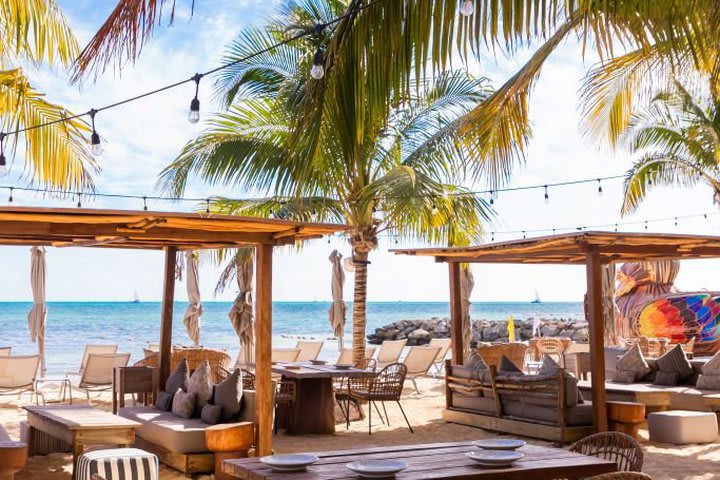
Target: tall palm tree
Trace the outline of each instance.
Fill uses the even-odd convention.
[[[649,189],[659,185],[671,185],[692,186],[703,182],[712,188],[715,203],[720,203],[720,99],[708,91],[706,82],[699,82],[689,89],[676,80],[670,88],[657,94],[646,108],[633,116],[622,138],[633,152],[645,152],[634,164],[626,176],[623,213],[629,213],[635,210],[643,200]]]
[[[357,362],[364,357],[367,277],[370,252],[377,247],[380,235],[422,239],[437,243],[462,244],[481,239],[482,223],[491,215],[485,202],[459,185],[465,180],[467,160],[478,156],[456,137],[465,113],[493,94],[486,79],[476,79],[461,71],[439,75],[434,82],[415,85],[412,89],[396,91],[392,109],[387,113],[364,98],[366,83],[353,77],[315,80],[309,74],[317,44],[310,41],[280,48],[218,77],[218,88],[228,104],[228,110],[209,119],[207,129],[185,146],[178,158],[161,173],[160,185],[176,195],[181,195],[191,174],[213,186],[221,185],[257,193],[259,198],[242,200],[214,197],[210,208],[216,212],[347,223],[355,274],[353,313],[353,347]],[[343,2],[319,0],[290,4],[264,29],[248,29],[228,49],[227,61],[275,41],[277,36],[317,15],[334,15]],[[297,111],[305,106],[308,83],[343,82],[332,86],[346,93],[337,103],[324,105],[322,119],[307,133],[313,149],[292,143]],[[369,61],[362,58],[342,59],[357,64],[362,79]]]
[[[11,161],[18,146],[22,145],[25,175],[46,187],[75,190],[93,189],[92,174],[97,171],[97,164],[86,147],[85,135],[89,132],[86,124],[81,118],[29,130],[19,135],[5,136],[9,132],[63,119],[74,114],[65,108],[49,101],[33,85],[23,65],[30,65],[32,69],[41,66],[71,67],[79,51],[77,42],[65,18],[54,0],[15,0],[3,3],[0,9],[0,133],[0,142]]]

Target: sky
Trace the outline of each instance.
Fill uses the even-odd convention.
[[[194,16],[189,13],[190,0],[179,0],[174,26],[158,28],[137,62],[126,66],[118,76],[111,71],[81,88],[69,85],[67,71],[42,69],[30,72],[35,84],[52,100],[76,111],[86,111],[185,78],[218,65],[225,46],[245,27],[263,24],[279,2],[263,0],[217,0],[213,2],[196,2]],[[578,91],[586,71],[598,60],[591,54],[582,55],[580,44],[570,39],[546,63],[529,105],[533,131],[526,162],[514,174],[510,186],[532,185],[623,174],[631,166],[633,158],[625,152],[601,149],[581,135],[580,122]],[[708,187],[689,189],[656,188],[634,216],[620,217],[622,186],[618,180],[603,183],[603,196],[598,196],[596,184],[551,188],[549,204],[545,204],[542,190],[502,193],[495,203],[495,219],[487,231],[501,232],[638,222],[635,226],[620,226],[620,231],[644,231],[643,221],[664,218],[672,220],[648,223],[649,231],[717,234],[720,216],[674,221],[673,217],[716,212]],[[187,123],[186,116],[194,86],[188,85],[97,115],[96,126],[105,142],[97,188],[99,192],[153,195],[158,173],[175,158],[182,146],[204,127]],[[127,301],[137,292],[143,301],[161,299],[163,253],[84,248],[67,249],[47,248],[47,296],[49,301]],[[476,281],[472,301],[526,301],[534,298],[535,289],[545,301],[581,301],[585,289],[584,268],[575,266],[545,266],[473,265]],[[379,249],[371,254],[368,288],[369,301],[448,301],[447,266],[427,259],[398,256],[387,251],[392,248],[425,246],[383,237]],[[330,253],[333,248],[349,255],[349,247],[343,238],[311,241],[300,251],[288,248],[278,249],[274,266],[274,299],[280,301],[326,300],[330,298]],[[31,301],[29,281],[30,251],[22,246],[0,248],[0,301]],[[114,7],[113,1],[58,0],[83,46]],[[676,285],[683,290],[720,289],[719,260],[684,261]],[[489,77],[495,86],[501,85],[530,56],[528,51],[510,57],[485,55],[469,67],[471,74]],[[212,294],[219,270],[211,264],[200,266],[201,292],[205,301],[233,299],[235,292],[233,288],[216,297]],[[76,201],[46,198],[15,192],[15,205],[74,206]],[[189,183],[186,196],[204,198],[215,193],[241,197],[244,192],[212,188],[195,179]],[[88,207],[142,209],[141,201],[99,200],[83,204]],[[201,114],[216,110],[209,81],[200,82]],[[21,158],[17,158],[10,176],[0,180],[3,185],[23,185]],[[149,209],[191,210],[193,205],[149,203]],[[523,237],[520,233],[495,233],[496,241]],[[352,274],[348,273],[344,297],[352,299]],[[186,300],[184,284],[176,288],[177,300]]]

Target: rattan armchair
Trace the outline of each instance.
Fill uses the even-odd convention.
[[[479,354],[487,366],[493,366],[498,367],[500,363],[502,356],[506,357],[519,368],[525,370],[525,358],[528,347],[526,344],[518,342],[512,342],[487,346],[479,346],[477,350]]]
[[[638,472],[614,472],[586,478],[585,480],[653,480],[652,477],[644,473]]]
[[[541,359],[546,355],[556,358],[559,365],[564,368],[564,352],[566,348],[565,344],[561,339],[549,337],[547,338],[539,338],[536,343],[536,348]]]
[[[280,405],[287,405],[287,425],[292,424],[293,414],[293,408],[294,404],[297,400],[297,390],[295,381],[291,380],[284,380],[277,383],[277,387],[275,395],[275,407],[276,411],[275,413],[274,430],[277,435],[278,427],[278,409]]]
[[[213,383],[217,383],[223,379],[230,367],[231,361],[230,355],[226,351],[201,347],[173,347],[171,354],[171,358],[170,367],[172,371],[183,359],[187,359],[188,365],[191,372],[198,368],[203,362],[207,360],[210,366]],[[135,363],[135,366],[159,367],[159,353],[154,353]]]
[[[632,437],[620,432],[601,432],[586,437],[571,445],[568,449],[573,452],[604,459],[616,462],[618,470],[626,472],[640,472],[642,467],[644,455],[640,446]]]
[[[400,402],[401,397],[407,371],[407,367],[403,364],[399,363],[393,363],[383,368],[377,375],[364,382],[349,379],[348,384],[348,410],[350,400],[363,401],[368,401],[368,422],[369,434],[372,434],[372,407],[374,407],[383,420],[376,403],[379,401],[383,408],[389,426],[389,419],[384,401],[393,401],[397,403],[411,433],[415,433],[414,432],[404,411]],[[349,419],[347,425],[349,429]]]

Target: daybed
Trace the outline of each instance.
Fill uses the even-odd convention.
[[[557,374],[540,376],[534,375],[510,376],[499,374],[494,366],[480,372],[464,366],[453,365],[449,359],[446,363],[446,407],[443,413],[443,419],[450,422],[473,426],[495,431],[544,439],[562,443],[572,442],[592,433],[592,405],[578,396],[575,380],[567,377],[563,369],[558,369]]]

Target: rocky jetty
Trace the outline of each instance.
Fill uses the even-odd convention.
[[[432,338],[448,338],[450,334],[448,319],[431,318],[426,320],[401,320],[376,329],[374,333],[367,335],[368,342],[372,344],[379,344],[386,340],[398,340],[407,339],[410,346],[427,344]],[[588,325],[584,320],[556,318],[551,319],[541,318],[540,323],[540,335],[546,337],[568,337],[576,341],[588,341]],[[499,342],[508,340],[507,321],[500,321],[474,320],[472,345],[478,342]],[[533,317],[525,320],[515,320],[515,326],[516,340],[524,341],[532,338]]]

